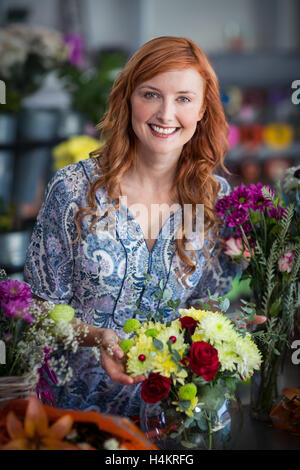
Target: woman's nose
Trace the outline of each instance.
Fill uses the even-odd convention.
[[[161,122],[165,122],[165,123],[174,121],[175,111],[175,107],[173,101],[168,99],[164,99],[160,101],[160,103],[159,107],[157,111],[157,118],[161,120]]]

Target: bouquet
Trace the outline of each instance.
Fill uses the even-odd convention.
[[[214,447],[214,433],[228,424],[228,412],[224,420],[226,412],[226,401],[233,399],[236,384],[252,375],[254,370],[258,370],[261,362],[261,355],[250,335],[236,325],[224,312],[229,306],[229,302],[211,297],[209,298],[216,302],[224,311],[211,312],[207,304],[202,311],[193,307],[189,309],[179,309],[179,318],[165,324],[158,321],[148,321],[142,324],[136,319],[128,320],[124,326],[124,332],[132,334],[131,338],[123,340],[120,345],[126,354],[126,371],[133,377],[144,374],[146,378],[141,384],[141,398],[148,404],[160,403],[166,424],[172,417],[179,418],[180,424],[163,426],[162,435],[174,439],[184,447],[192,448],[201,445],[209,449]],[[246,303],[239,313],[240,320],[254,314],[254,310]],[[226,432],[230,430],[227,425]],[[236,312],[231,316],[237,316]]]
[[[63,350],[76,351],[79,346],[79,338],[81,334],[86,334],[86,331],[76,329],[75,323],[71,322],[74,316],[74,309],[67,305],[58,305],[33,298],[30,288],[27,283],[7,279],[3,270],[0,285],[0,373],[0,401],[7,399],[7,394],[14,395],[14,387],[13,382],[17,382],[15,394],[19,397],[20,389],[18,378],[26,377],[32,383],[36,385],[36,392],[40,399],[54,405],[54,397],[50,386],[45,379],[46,376],[52,384],[62,385],[70,380],[72,376],[72,371],[65,357],[59,353]],[[97,348],[93,348],[95,354],[99,359],[99,352]]]
[[[150,442],[145,437],[128,419],[111,416],[89,411],[80,411],[59,409],[41,404],[35,396],[31,395],[28,400],[14,400],[8,403],[5,408],[0,414],[0,450],[153,450],[157,448]]]
[[[250,279],[250,285],[258,314],[268,317],[266,323],[258,327],[255,338],[262,352],[263,360],[260,381],[253,409],[255,413],[267,416],[272,406],[273,400],[277,393],[276,385],[281,356],[292,334],[295,313],[298,300],[298,288],[300,264],[300,248],[299,217],[292,202],[287,207],[273,188],[260,184],[247,186],[242,185],[236,188],[228,195],[219,200],[216,205],[216,212],[233,231],[233,235],[224,241],[224,252],[243,267],[242,279]]]

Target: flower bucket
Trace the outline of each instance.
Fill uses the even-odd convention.
[[[35,393],[36,386],[38,381],[38,376],[34,373],[30,372],[21,376],[8,376],[0,377],[0,409],[4,408],[7,403],[11,400],[28,398],[30,394]]]

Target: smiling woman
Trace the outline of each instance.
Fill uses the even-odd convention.
[[[67,356],[74,373],[73,381],[65,388],[54,387],[59,408],[78,408],[125,415],[138,415],[141,400],[139,383],[145,376],[131,377],[125,373],[123,352],[117,343],[127,337],[122,328],[126,320],[133,318],[143,321],[147,312],[163,309],[164,321],[172,320],[175,314],[155,293],[158,282],[172,301],[179,299],[181,309],[193,304],[198,300],[207,300],[207,288],[218,296],[230,290],[232,280],[238,268],[219,252],[218,239],[221,224],[214,211],[216,200],[229,192],[229,186],[225,179],[214,174],[219,166],[225,170],[223,162],[227,147],[227,126],[220,98],[217,78],[204,52],[190,39],[174,37],[160,37],[147,42],[130,59],[114,83],[109,97],[107,111],[98,127],[105,144],[90,154],[91,158],[60,169],[49,184],[28,251],[24,277],[36,296],[58,303],[68,303],[75,309],[77,318],[88,331],[87,335],[82,337],[82,349]],[[152,217],[145,218],[145,213],[158,208],[171,208],[160,213],[159,222],[154,228]],[[204,222],[201,233],[191,232],[202,214],[196,210],[200,204],[204,209]],[[100,344],[101,364],[97,363],[89,347]],[[186,224],[184,213],[189,213],[193,224]],[[123,197],[127,198],[127,207],[122,204]],[[139,212],[131,210],[139,205]],[[121,215],[126,212],[126,223]]]
[[[203,80],[194,67],[181,70],[171,70],[157,75],[136,88],[131,97],[132,119],[132,127],[138,139],[137,150],[146,159],[154,159],[162,155],[172,161],[177,161],[182,151],[183,146],[191,139],[202,116],[201,110],[203,101]],[[179,90],[190,90],[185,92]]]

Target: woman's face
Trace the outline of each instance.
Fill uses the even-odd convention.
[[[179,157],[184,144],[190,140],[195,132],[197,123],[202,118],[202,112],[204,81],[195,68],[190,68],[181,70],[172,70],[159,74],[137,86],[131,97],[132,115],[132,127],[138,139],[138,151],[165,156],[169,155]]]

